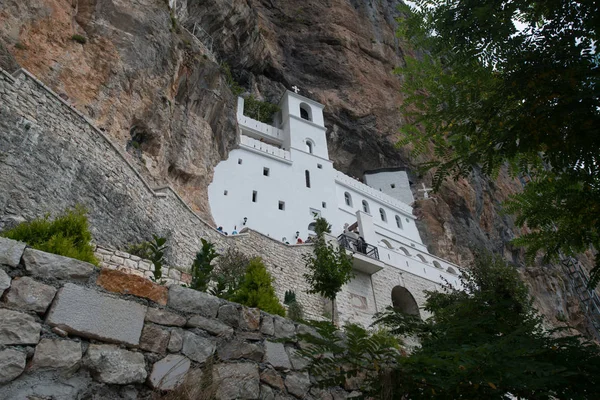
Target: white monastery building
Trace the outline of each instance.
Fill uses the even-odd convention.
[[[244,98],[238,98],[239,147],[231,151],[227,160],[221,162],[214,170],[214,178],[208,190],[210,205],[215,223],[230,234],[247,227],[278,240],[295,245],[299,238],[304,241],[311,235],[316,215],[326,218],[338,243],[354,253],[354,266],[358,274],[355,285],[370,285],[370,293],[361,304],[373,313],[382,310],[369,304],[369,298],[376,303],[373,275],[385,276],[385,271],[407,274],[421,282],[418,288],[409,289],[415,297],[423,298],[414,290],[435,289],[446,281],[458,285],[457,266],[430,254],[420,238],[412,211],[413,198],[407,173],[403,168],[389,168],[366,172],[364,178],[365,184],[334,169],[328,153],[322,105],[291,91],[286,91],[279,104],[280,110],[274,117],[273,126],[244,116]],[[364,239],[366,246],[357,240]],[[394,305],[402,300],[400,295]]]

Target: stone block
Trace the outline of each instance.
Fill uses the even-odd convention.
[[[26,363],[26,353],[10,348],[0,350],[0,385],[11,381],[17,378],[24,370]]]
[[[181,277],[181,281],[186,284],[188,285],[191,284],[192,277],[191,274],[183,272],[182,271]]]
[[[4,270],[0,269],[0,296],[1,298],[5,290],[9,288],[11,284],[11,279],[10,277]]]
[[[260,394],[260,387],[259,374],[257,365],[250,363],[235,363],[233,364],[219,364],[214,367],[213,372],[213,382],[216,386],[216,400],[222,400],[247,399],[257,399]]]
[[[53,280],[75,280],[83,282],[87,281],[89,277],[93,274],[95,268],[92,264],[70,258],[44,252],[28,248],[23,255],[23,259],[26,271],[34,277]]]
[[[112,255],[110,258],[110,261],[115,264],[120,265],[124,265],[124,260],[123,258],[116,255]]]
[[[235,336],[238,340],[243,341],[253,341],[257,342],[258,341],[262,342],[263,338],[264,339],[263,335],[259,332],[247,332],[241,331],[243,332],[237,332]]]
[[[0,309],[0,345],[34,345],[38,343],[40,338],[41,325],[31,316],[20,312],[6,309]]]
[[[294,338],[296,330],[293,322],[289,320],[279,316],[274,316],[274,334],[275,338],[282,339],[280,338],[290,339]]]
[[[174,268],[170,268],[167,274],[168,277],[175,280],[180,281],[181,279],[181,271],[178,270]]]
[[[309,360],[301,356],[298,351],[292,347],[285,347],[292,365],[293,370],[302,370],[307,367],[308,367],[309,363]]]
[[[275,395],[273,389],[268,386],[260,384],[260,400],[275,400]]]
[[[214,354],[216,346],[212,340],[210,339],[199,336],[188,331],[183,331],[183,344],[181,352],[191,359],[199,363],[205,362],[210,356]]]
[[[273,387],[282,391],[285,391],[285,384],[283,379],[278,372],[273,369],[268,368],[260,373],[260,380],[265,383]]]
[[[114,253],[116,256],[121,257],[125,259],[126,259],[130,258],[130,254],[122,251],[116,250]]]
[[[124,262],[125,267],[130,268],[136,270],[138,269],[138,263],[135,261],[129,259],[125,259]]]
[[[175,389],[183,382],[191,364],[189,359],[180,355],[167,355],[167,356],[154,364],[149,378],[149,382],[152,388],[166,391]]]
[[[167,302],[168,292],[166,288],[156,284],[140,276],[128,274],[120,271],[108,269],[102,269],[101,273],[97,280],[97,284],[107,290],[115,293],[124,294],[128,294],[149,299],[164,306]]]
[[[288,370],[292,368],[288,355],[283,344],[276,342],[272,342],[267,340],[265,343],[265,351],[264,362],[271,364],[274,368],[282,370]]]
[[[145,324],[141,336],[139,345],[140,349],[156,353],[162,354],[166,353],[167,347],[170,337],[170,331],[163,329],[156,325],[152,324]]]
[[[183,341],[183,332],[185,332],[181,329],[172,329],[171,332],[169,342],[167,348],[168,352],[174,353],[178,352],[182,349]]]
[[[140,261],[138,264],[138,268],[142,270],[148,271],[152,271],[154,269],[152,263],[145,261]]]
[[[151,322],[162,325],[169,326],[184,326],[186,322],[186,318],[182,316],[172,312],[163,309],[153,308],[148,308],[145,319],[147,322]]]
[[[251,331],[257,331],[260,327],[260,323],[261,317],[259,308],[251,308],[243,306],[240,314],[239,327],[243,329]]]
[[[218,320],[204,317],[199,315],[194,315],[187,321],[186,326],[188,327],[192,327],[201,329],[213,335],[231,338],[233,335],[233,328],[229,326]]]
[[[42,314],[46,312],[56,293],[56,288],[36,281],[29,277],[23,277],[14,279],[11,287],[8,291],[4,301],[5,305],[11,308],[19,309],[25,311],[34,311]]]
[[[217,318],[221,321],[232,327],[237,328],[239,324],[240,314],[239,309],[238,311],[238,306],[234,304],[229,303],[221,306],[219,309]]]
[[[273,316],[272,316],[268,314],[262,314],[262,319],[260,328],[260,332],[265,335],[273,336],[274,334],[274,325]]]
[[[135,302],[119,299],[94,290],[67,283],[58,292],[55,300],[48,314],[46,323],[53,327],[58,327],[70,333],[89,338],[114,343],[122,343],[137,347],[144,323],[146,307]]]
[[[16,267],[20,262],[22,256],[24,252],[26,245],[25,243],[16,241],[14,240],[0,237],[0,265],[7,265],[11,267]]]
[[[66,369],[73,367],[79,363],[82,357],[82,352],[81,343],[68,340],[51,339],[43,338],[36,347],[30,369],[35,370]]]
[[[113,345],[101,345],[91,344],[88,349],[84,360],[85,364],[90,370],[94,379],[104,383],[126,385],[124,384],[143,383],[147,376],[144,357],[142,353],[125,350]]]
[[[200,314],[206,317],[216,318],[222,300],[208,294],[191,289],[182,287],[177,285],[174,285],[169,288],[169,296],[168,305],[173,308],[179,311]]]
[[[308,373],[304,372],[291,372],[287,374],[285,381],[285,385],[289,393],[299,398],[304,398],[310,388],[310,381]]]
[[[261,362],[264,355],[264,349],[258,344],[242,342],[237,340],[225,342],[220,344],[217,349],[217,354],[221,360],[229,360],[246,359]]]

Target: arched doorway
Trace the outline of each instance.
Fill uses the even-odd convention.
[[[397,286],[393,288],[391,296],[392,296],[392,304],[395,309],[402,312],[410,315],[414,315],[420,318],[420,314],[418,305],[413,296],[405,287]]]

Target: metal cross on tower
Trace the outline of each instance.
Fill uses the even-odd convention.
[[[429,192],[434,190],[431,188],[427,188],[425,184],[423,182],[422,185],[423,189],[418,189],[419,192],[423,192],[423,199],[430,199]]]
[[[296,94],[299,93],[300,89],[295,85],[291,87],[293,88],[292,89]]]

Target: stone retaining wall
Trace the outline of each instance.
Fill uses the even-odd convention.
[[[321,390],[314,387],[314,378],[303,370],[307,362],[296,353],[301,345],[296,338],[296,334],[309,332],[311,328],[280,317],[274,316],[177,285],[166,287],[154,284],[143,277],[105,268],[99,269],[90,264],[28,248],[23,243],[0,238],[0,400],[41,398],[70,399],[82,398],[121,399],[148,398],[153,392],[174,390],[185,381],[190,389],[212,379],[212,390],[216,399],[343,399],[359,395],[339,387]]]

